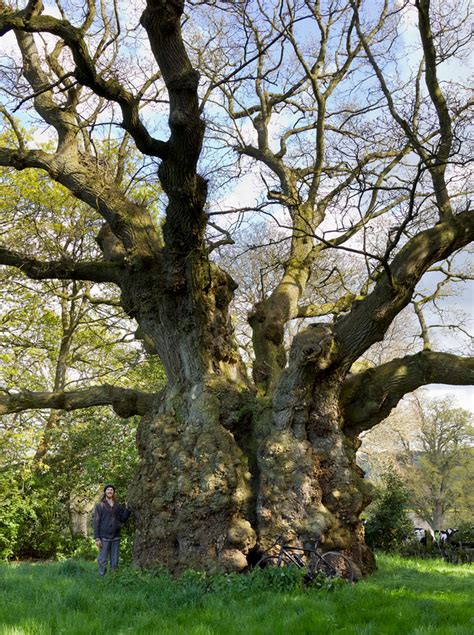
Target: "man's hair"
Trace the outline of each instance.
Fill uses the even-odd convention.
[[[101,502],[105,502],[107,498],[106,494],[104,492],[101,498]],[[117,502],[117,498],[114,490],[114,493],[112,497],[112,499],[114,502],[115,505]]]
[[[103,490],[103,494],[101,498],[101,502],[105,502],[107,498],[106,494],[106,490],[110,487],[111,488],[113,488],[114,492],[112,498],[115,506],[116,502],[117,504],[116,491],[115,485],[111,484],[106,484]]]

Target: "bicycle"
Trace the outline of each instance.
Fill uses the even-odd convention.
[[[299,547],[295,547],[286,544],[283,537],[279,536],[276,541],[262,556],[254,567],[265,568],[269,566],[280,567],[293,565],[306,571],[305,580],[312,581],[319,573],[323,573],[327,577],[339,577],[344,579],[349,582],[353,582],[354,578],[354,569],[350,559],[338,552],[332,551],[321,553],[318,551],[319,541],[315,541],[314,549],[308,549]],[[275,555],[268,555],[271,550],[279,545],[279,552]]]

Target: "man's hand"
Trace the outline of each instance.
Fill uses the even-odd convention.
[[[102,548],[102,542],[100,538],[98,538],[95,540],[97,548]]]

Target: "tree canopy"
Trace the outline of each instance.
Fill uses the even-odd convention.
[[[280,532],[299,542],[324,534],[328,546],[343,549],[366,572],[374,565],[358,517],[370,498],[354,459],[360,433],[379,424],[404,395],[428,383],[470,384],[474,377],[474,360],[461,352],[437,345],[430,306],[437,306],[447,286],[466,283],[465,252],[474,235],[474,222],[469,206],[469,130],[472,102],[463,70],[471,45],[467,2],[332,0],[287,2],[150,0],[138,4],[31,0],[22,4],[1,1],[0,34],[10,47],[2,67],[3,125],[0,167],[45,174],[76,198],[97,239],[78,248],[42,250],[42,240],[60,244],[62,219],[75,215],[57,200],[37,231],[41,239],[27,245],[15,239],[15,227],[34,222],[35,213],[22,209],[9,211],[0,263],[31,279],[116,288],[123,311],[138,324],[137,335],[159,356],[168,378],[165,390],[93,384],[70,390],[64,385],[25,391],[20,381],[0,394],[2,415],[37,408],[68,410],[110,404],[121,417],[143,415],[137,441],[142,462],[131,490],[137,514],[136,562],[146,565],[159,561],[173,568],[192,566],[232,570],[245,568],[249,550],[263,548]],[[397,322],[411,317],[419,322],[419,336],[410,351],[363,365]],[[232,312],[237,283],[223,265],[236,262],[243,289],[257,271],[257,295],[243,301],[251,343],[236,339]],[[264,242],[274,253],[268,266],[246,262],[236,238],[244,223],[254,233],[259,218],[271,221],[246,249],[257,252]]]

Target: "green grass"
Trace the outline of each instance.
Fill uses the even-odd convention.
[[[0,565],[0,631],[1,635],[48,634],[86,635],[107,633],[194,634],[267,634],[275,635],[349,633],[364,635],[437,633],[441,635],[474,633],[474,569],[468,565],[456,566],[437,561],[406,560],[396,557],[380,556],[378,573],[356,585],[343,585],[332,591],[314,589],[272,590],[267,587],[278,584],[278,578],[238,576],[204,579],[197,574],[190,574],[174,581],[166,575],[150,575],[125,567],[113,576],[98,578],[94,564],[72,561],[53,563]]]

